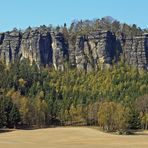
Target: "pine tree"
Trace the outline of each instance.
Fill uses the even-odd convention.
[[[10,125],[14,127],[15,128],[17,127],[15,126],[19,123],[20,119],[20,114],[18,109],[15,104],[14,104],[11,110],[9,115]]]

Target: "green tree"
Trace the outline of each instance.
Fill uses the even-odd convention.
[[[128,127],[129,113],[128,109],[127,109],[120,104],[113,102],[104,102],[100,105],[98,113],[98,122],[100,126],[103,130],[110,131],[118,131],[116,130],[122,131],[127,130]]]
[[[10,121],[10,125],[14,127],[15,128],[17,127],[15,126],[19,123],[20,119],[20,114],[18,109],[14,103],[13,105],[9,115]]]
[[[6,124],[7,120],[6,114],[4,106],[4,102],[3,98],[0,98],[0,128],[4,127],[5,125],[6,127],[7,122]]]
[[[143,129],[148,129],[148,95],[143,95],[145,96],[142,96],[136,99],[135,103],[135,107],[139,113],[139,116],[141,120],[141,125]]]

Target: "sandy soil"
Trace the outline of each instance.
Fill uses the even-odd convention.
[[[148,148],[148,132],[143,133],[145,134],[141,134],[130,136],[121,136],[104,133],[101,132],[95,129],[93,129],[85,127],[70,127],[66,128],[53,128],[34,130],[19,130],[11,132],[4,133],[0,133],[0,148]]]

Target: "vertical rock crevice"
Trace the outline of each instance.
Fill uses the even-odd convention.
[[[52,33],[52,43],[53,57],[52,55],[53,61],[53,65],[56,70],[62,70],[63,72],[66,63],[68,60],[69,56],[68,47],[64,39],[64,38],[63,34],[59,32],[60,33]]]

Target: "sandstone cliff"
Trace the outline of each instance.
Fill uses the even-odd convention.
[[[23,32],[15,30],[10,32],[0,33],[0,60],[4,61],[7,65],[8,64],[15,61],[15,59],[19,59],[28,58],[32,64],[33,60],[40,66],[46,66],[44,65],[54,66],[54,68],[59,70],[63,70],[66,63],[70,66],[75,67],[79,69],[84,69],[90,71],[97,69],[99,65],[104,66],[110,66],[114,62],[118,62],[121,56],[128,65],[134,66],[138,68],[142,68],[147,69],[148,63],[148,34],[144,34],[140,36],[136,36],[132,38],[127,38],[122,34],[118,37],[113,33],[109,31],[96,31],[90,32],[90,34],[86,36],[77,36],[75,43],[76,44],[72,44],[70,40],[65,40],[64,35],[60,32],[51,32],[49,28],[45,27],[40,27],[35,29],[28,28]]]

